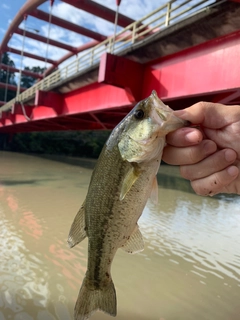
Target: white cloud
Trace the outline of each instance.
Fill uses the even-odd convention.
[[[48,37],[48,34],[50,34],[50,39],[53,39],[60,42],[68,44],[74,47],[77,47],[81,45],[86,42],[86,37],[82,36],[78,34],[59,27],[52,25],[50,27],[50,32],[49,30],[49,26],[47,25],[43,25],[41,28],[42,34],[46,37]]]
[[[127,1],[122,0],[120,5],[119,8],[119,12],[124,15],[129,17],[135,20],[137,20],[141,18],[155,9],[168,2],[167,0],[156,1],[142,0],[143,1],[135,0]],[[115,11],[116,11],[116,1],[108,0],[104,0],[104,6],[108,7]],[[96,3],[102,4],[102,0],[94,0],[94,2],[98,2]]]
[[[10,5],[9,7],[8,5],[3,3],[2,6],[3,8],[9,10],[10,9]]]
[[[63,38],[67,37],[68,31],[64,29],[53,25],[50,26],[50,30],[49,31],[49,26],[46,24],[41,27],[41,29],[43,36],[48,37],[48,33],[50,38],[55,40],[58,41],[62,40]]]
[[[83,21],[83,16],[86,14],[81,11],[77,9],[73,6],[69,5],[65,3],[58,3],[54,5],[53,10],[53,15],[55,15],[66,20],[76,24],[81,24]]]
[[[113,24],[107,21],[93,15],[81,10],[77,9],[76,8],[65,3],[59,3],[54,6],[53,10],[53,14],[58,16],[73,23],[95,31],[102,34],[107,35],[111,34],[113,32],[114,28]]]

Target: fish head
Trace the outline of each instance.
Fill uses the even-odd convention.
[[[162,153],[165,143],[165,137],[170,132],[187,125],[187,122],[175,116],[172,109],[166,105],[158,98],[157,94],[154,90],[149,97],[139,102],[128,115],[123,122],[124,130],[123,128],[118,146],[122,159],[131,162],[137,162],[150,161],[154,159],[161,159]]]

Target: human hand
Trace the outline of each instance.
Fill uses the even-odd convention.
[[[240,106],[226,106],[221,104],[204,102],[199,102],[192,106],[183,110],[175,111],[175,114],[181,118],[189,121],[194,125],[198,125],[198,129],[193,127],[181,128],[167,135],[167,145],[164,150],[162,159],[169,164],[176,165],[180,165],[180,172],[183,177],[190,180],[193,190],[200,195],[214,195],[220,193],[233,193],[240,194],[240,177],[239,173],[240,167]]]

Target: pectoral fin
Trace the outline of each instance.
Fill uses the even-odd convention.
[[[128,253],[133,254],[140,252],[144,250],[144,241],[141,233],[139,229],[138,225],[137,225],[134,231],[130,237],[122,247],[122,249]]]
[[[74,220],[71,226],[67,242],[68,242],[68,245],[72,248],[86,238],[87,234],[86,235],[85,224],[85,208],[84,210],[85,200],[84,202],[74,219]]]
[[[122,200],[124,199],[126,195],[129,191],[138,178],[139,177],[139,173],[137,169],[136,168],[132,166],[130,170],[127,173],[123,180],[120,195],[120,200]]]
[[[155,176],[153,180],[151,194],[150,193],[150,198],[154,204],[157,204],[158,202],[158,186],[157,177]]]

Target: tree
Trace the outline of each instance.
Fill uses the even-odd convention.
[[[26,88],[28,88],[34,85],[37,79],[30,76],[26,75],[22,73],[21,78],[21,87]],[[25,67],[24,70],[30,71],[35,73],[42,74],[45,70],[47,68],[42,68],[38,66],[35,66],[31,68],[29,67]]]
[[[4,88],[0,88],[0,101],[8,101],[14,98],[16,94],[16,92],[8,89],[7,86],[7,84],[16,85],[15,78],[15,73],[10,71],[11,70],[4,70],[2,67],[0,70],[0,82],[6,84],[6,87]],[[5,52],[4,54],[3,52],[1,59],[1,63],[8,65],[12,67],[16,67],[15,66],[14,62],[10,59],[9,54]]]

